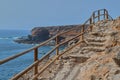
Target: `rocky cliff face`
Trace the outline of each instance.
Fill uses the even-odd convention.
[[[54,36],[60,32],[64,32],[70,30],[70,29],[74,29],[74,30],[66,34],[60,35],[59,37],[59,41],[61,41],[61,40],[70,38],[76,35],[80,32],[82,25],[66,25],[62,26],[55,26],[41,27],[36,27],[31,30],[31,36],[35,36],[37,32],[38,34],[41,29],[45,29],[48,30],[49,34],[49,38]],[[51,44],[55,44],[53,43],[48,43]]]
[[[76,29],[76,31],[73,31],[73,32],[63,36],[60,36],[60,39],[66,39],[64,38],[76,35],[76,33],[81,29],[79,29],[81,25],[66,25],[64,26],[56,26],[42,27],[36,27],[31,30],[31,34],[25,37],[22,37],[15,40],[13,41],[20,43],[25,43],[30,44],[35,43],[39,43],[44,41],[55,35],[59,32],[63,32],[68,30],[72,28],[76,28]],[[75,27],[79,27],[77,28]]]
[[[32,35],[30,35],[23,37],[19,38],[13,41],[20,43],[33,44],[42,42],[48,39],[49,39],[49,31],[47,29],[43,28],[42,29],[38,29],[32,32]]]
[[[44,41],[48,39],[49,39],[49,31],[47,29],[43,28],[39,29],[37,29],[33,31],[32,30],[31,40],[37,43]]]
[[[117,20],[109,21],[102,21],[98,22],[94,25],[93,26],[93,31],[91,32],[86,33],[84,36],[85,36],[84,40],[86,40],[80,45],[79,45],[70,51],[66,54],[64,54],[61,58],[42,74],[42,76],[38,77],[42,80],[42,79],[47,80],[120,80],[120,18],[115,19]]]
[[[37,34],[35,33],[39,33],[39,30],[43,29],[43,28],[49,31],[50,35],[53,36],[57,34],[59,32],[63,32],[72,28],[74,28],[78,27],[77,30],[76,28],[76,33],[79,29],[78,28],[81,28],[77,26],[82,26],[80,25],[65,25],[63,26],[50,26],[46,27],[48,26],[44,27],[36,27],[31,30],[31,35],[33,36]]]

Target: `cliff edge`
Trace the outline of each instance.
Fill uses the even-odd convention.
[[[112,21],[109,21],[105,20],[97,22],[94,26],[93,24],[93,31],[85,34],[84,42],[68,52],[69,53],[65,54],[45,71],[42,74],[39,78],[41,80],[120,80],[120,35],[120,17]]]

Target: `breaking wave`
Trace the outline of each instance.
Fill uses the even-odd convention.
[[[1,40],[13,39],[14,40],[20,38],[18,37],[0,37],[0,41]]]

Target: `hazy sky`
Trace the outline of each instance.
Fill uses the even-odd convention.
[[[104,8],[108,9],[109,12],[112,17],[115,18],[119,16],[120,16],[120,0],[0,0],[0,29],[32,29],[33,27],[42,26],[62,25],[80,24],[82,23],[90,17],[91,13],[95,10]]]

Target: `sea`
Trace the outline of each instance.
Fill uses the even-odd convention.
[[[16,39],[23,36],[26,36],[31,33],[30,32],[29,30],[0,30],[0,60],[2,60],[6,58],[19,53],[32,47],[37,45],[39,44],[19,44],[13,41]],[[4,64],[0,65],[0,80],[9,80],[10,78],[26,68],[32,63],[33,63],[33,54],[34,56],[33,52],[30,52],[22,56],[17,58],[17,59],[12,60]],[[40,58],[46,54],[52,47],[50,46],[42,46],[39,50],[39,58]]]

